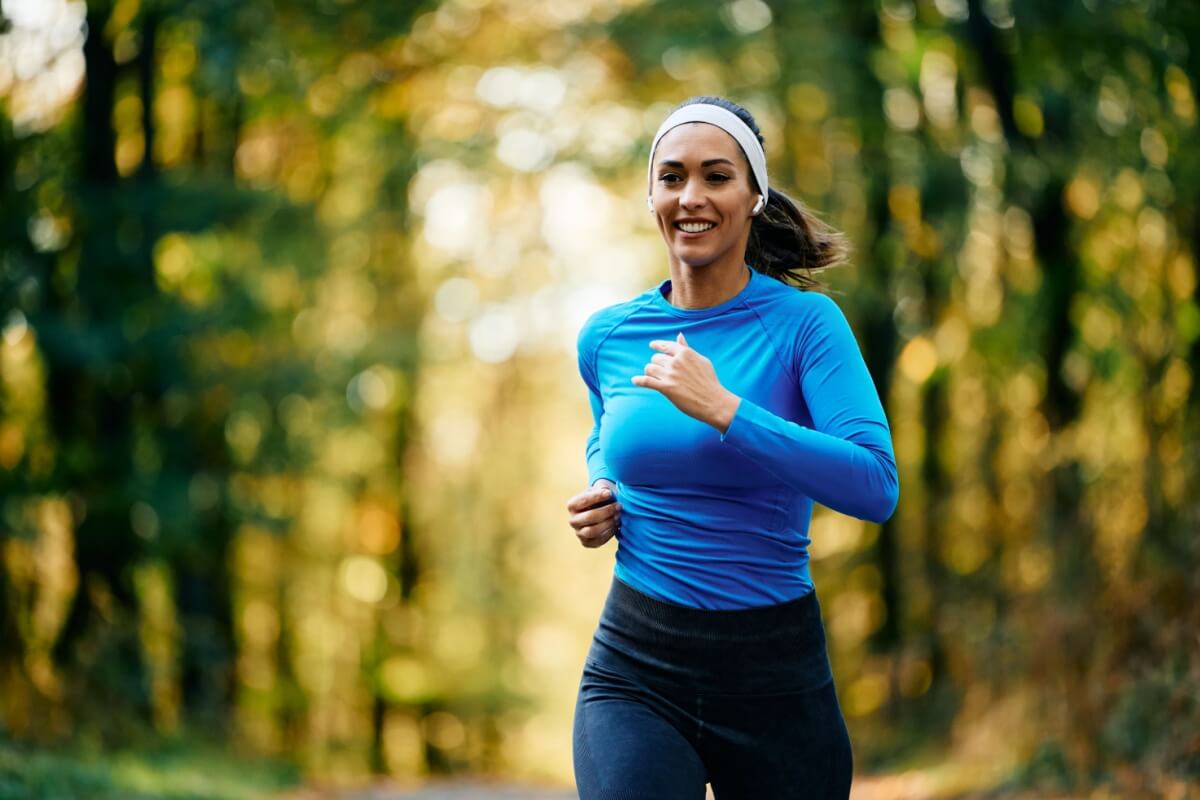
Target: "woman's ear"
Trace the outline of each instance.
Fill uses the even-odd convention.
[[[751,212],[751,216],[757,216],[761,214],[766,204],[766,198],[760,193],[756,202]]]

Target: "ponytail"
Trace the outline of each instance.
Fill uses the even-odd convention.
[[[812,272],[840,265],[846,261],[849,249],[845,236],[819,218],[802,204],[772,187],[768,192],[768,200],[763,211],[753,219],[745,257],[746,262],[757,271],[804,290],[824,291],[825,287],[812,276]]]
[[[812,276],[812,272],[841,265],[848,259],[849,247],[845,236],[822,220],[802,204],[773,188],[769,188],[767,202],[762,212],[753,219],[745,255],[746,262],[757,271],[803,290],[827,291],[826,287]],[[743,107],[723,97],[699,96],[686,99],[678,108],[697,103],[716,105],[734,113],[746,124],[761,144],[765,141],[752,115]],[[757,192],[758,183],[751,178]]]

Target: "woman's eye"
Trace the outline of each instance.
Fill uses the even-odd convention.
[[[720,182],[724,182],[730,180],[729,176],[723,173],[713,173],[709,175],[709,181]]]
[[[673,173],[667,173],[660,176],[659,180],[665,183],[674,183],[679,181],[680,177]]]

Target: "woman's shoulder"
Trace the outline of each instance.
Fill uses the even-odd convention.
[[[844,313],[836,300],[827,293],[817,290],[805,290],[786,284],[775,278],[763,275],[760,283],[762,288],[755,297],[759,312],[773,317],[773,323],[784,325],[790,324],[800,327],[845,319]]]
[[[613,330],[640,308],[646,305],[653,298],[653,293],[659,290],[657,285],[634,297],[624,301],[604,306],[592,312],[586,319],[579,331],[578,342],[581,350],[594,349]]]

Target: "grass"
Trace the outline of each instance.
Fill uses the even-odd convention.
[[[301,780],[299,770],[288,764],[240,758],[211,746],[180,742],[142,749],[93,754],[74,751],[51,751],[24,746],[0,739],[0,800],[187,800],[246,800],[269,797],[284,789],[298,785]]]

